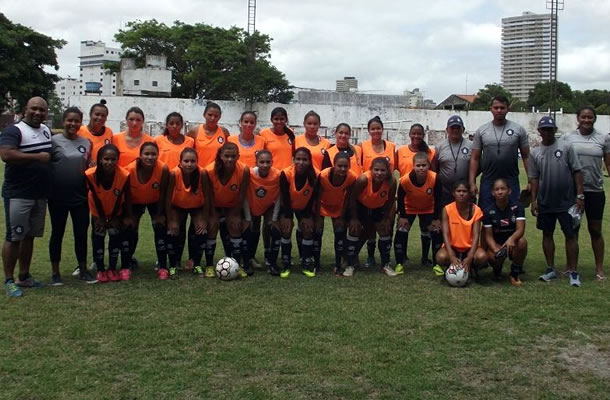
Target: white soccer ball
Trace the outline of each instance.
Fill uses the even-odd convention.
[[[238,277],[239,267],[239,263],[233,258],[229,257],[225,257],[220,259],[216,265],[215,271],[218,278],[222,280],[232,280]]]
[[[445,273],[445,278],[449,285],[455,287],[461,287],[465,286],[468,280],[469,275],[461,265],[457,265],[451,264],[447,269]]]

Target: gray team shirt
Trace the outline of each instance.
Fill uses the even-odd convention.
[[[529,147],[527,132],[522,126],[507,119],[505,125],[500,127],[496,126],[491,122],[485,124],[478,128],[474,135],[472,149],[477,149],[482,150],[481,159],[481,163],[482,179],[490,180],[492,181],[498,178],[513,178],[518,177],[519,173],[518,164],[518,150],[522,147]]]
[[[529,178],[537,178],[539,181],[539,187],[537,196],[537,200],[540,213],[547,213],[566,212],[575,202],[576,190],[572,173],[582,169],[579,159],[572,147],[565,143],[564,141],[556,140],[552,145],[548,146],[541,145],[533,149],[531,153],[528,172]]]
[[[439,179],[442,186],[442,196],[443,202],[447,201],[449,202],[453,201],[452,190],[454,184],[457,180],[462,179],[468,182],[469,164],[472,153],[472,142],[466,138],[463,138],[461,143],[453,144],[447,139],[436,146],[436,153],[433,161],[433,165],[437,166],[437,179]]]
[[[51,162],[51,178],[52,186],[50,200],[56,202],[66,205],[78,205],[87,201],[87,192],[84,174],[88,164],[91,154],[91,142],[87,139],[79,136],[73,140],[68,139],[62,134],[57,134],[52,137]]]
[[[582,135],[577,129],[569,134],[563,135],[560,139],[571,146],[575,151],[582,166],[583,177],[584,181],[584,190],[587,192],[604,192],[603,186],[602,165],[603,158],[606,153],[610,153],[610,135],[594,130],[590,135]]]

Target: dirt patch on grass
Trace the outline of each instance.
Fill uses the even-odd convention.
[[[610,353],[609,349],[603,349],[591,344],[573,345],[558,349],[558,353],[557,359],[572,373],[576,374],[586,372],[594,374],[602,378],[610,378]]]

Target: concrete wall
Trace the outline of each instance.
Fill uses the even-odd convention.
[[[408,143],[408,130],[411,124],[416,122],[422,124],[428,131],[429,136],[428,141],[432,144],[443,138],[447,119],[454,114],[458,114],[463,118],[467,132],[473,133],[481,125],[491,120],[491,112],[473,111],[453,112],[446,110],[409,109],[396,107],[384,107],[373,104],[366,106],[317,105],[296,103],[284,105],[278,104],[256,103],[253,108],[259,116],[258,128],[270,127],[270,114],[273,107],[281,106],[287,109],[291,126],[295,127],[297,134],[303,133],[303,116],[312,109],[320,114],[322,123],[321,135],[332,135],[332,130],[339,122],[348,122],[353,128],[358,142],[367,139],[366,124],[369,119],[376,115],[380,116],[384,123],[389,139],[400,145]],[[151,134],[157,134],[162,131],[167,114],[176,111],[182,114],[188,127],[203,122],[203,110],[208,100],[174,99],[139,97],[110,97],[105,97],[110,112],[107,125],[116,132],[124,128],[125,113],[131,106],[139,106],[145,113],[147,129]],[[223,111],[220,123],[232,133],[237,133],[239,117],[246,107],[244,102],[218,101]],[[538,141],[536,126],[538,120],[545,114],[523,113],[509,113],[509,118],[525,127],[534,143]],[[87,114],[90,107],[101,99],[97,96],[78,96],[70,98],[70,104],[78,106]],[[557,115],[557,121],[560,133],[573,131],[576,126],[576,118],[574,114]],[[599,116],[595,126],[600,131],[605,133],[610,132],[610,116]]]

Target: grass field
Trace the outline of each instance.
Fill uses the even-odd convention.
[[[130,282],[90,286],[69,277],[75,263],[70,230],[65,241],[62,269],[66,286],[28,290],[21,299],[0,299],[0,399],[329,399],[482,399],[610,399],[610,283],[594,281],[594,269],[588,234],[581,235],[580,265],[583,287],[569,288],[566,277],[549,284],[537,282],[537,277],[545,268],[539,234],[527,209],[530,250],[525,266],[524,287],[519,289],[487,279],[463,289],[450,288],[418,265],[409,266],[406,275],[391,279],[375,271],[360,271],[351,279],[334,277],[330,272],[333,254],[331,228],[327,225],[324,243],[324,274],[311,280],[295,273],[288,280],[274,279],[260,272],[244,281],[201,280],[183,272],[177,281],[158,281],[153,270],[154,254],[148,217],[142,220],[140,246],[137,253],[142,265]],[[32,274],[47,282],[50,276],[47,245],[50,228],[47,224],[45,239],[36,240]],[[419,235],[413,230],[409,251],[412,260],[419,260]],[[561,270],[565,261],[562,239],[557,235],[557,264]],[[605,237],[610,239],[610,224],[605,221]]]

